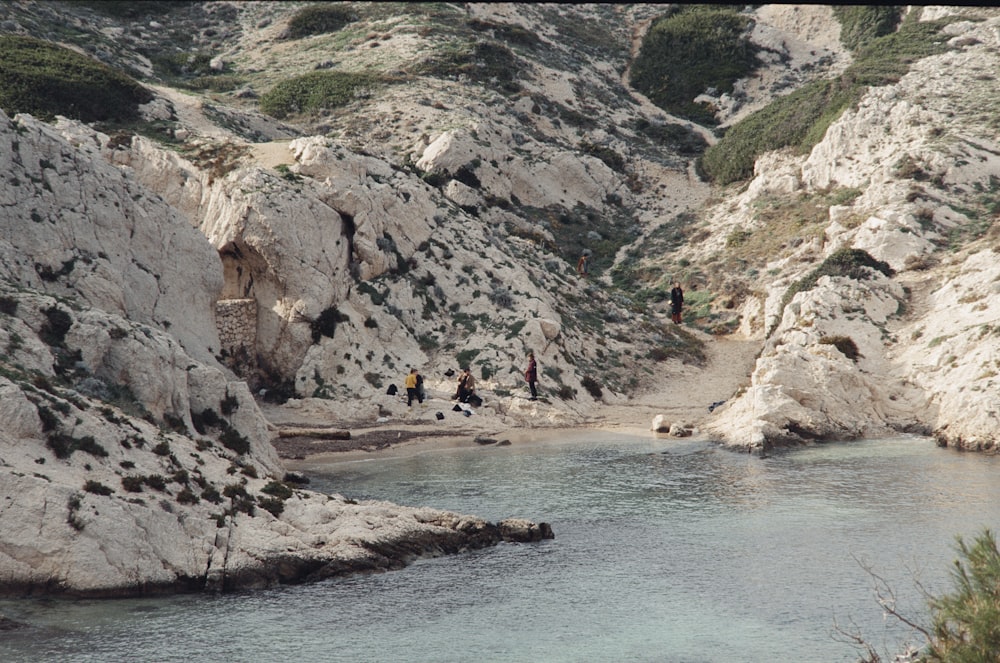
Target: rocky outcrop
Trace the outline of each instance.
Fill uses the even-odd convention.
[[[979,214],[988,214],[1000,173],[1000,145],[976,112],[989,100],[991,83],[975,73],[982,66],[998,66],[996,18],[982,23],[956,22],[949,27],[954,50],[919,61],[899,83],[870,91],[855,110],[846,111],[805,159],[774,153],[758,161],[755,178],[741,197],[735,223],[752,224],[752,207],[765,196],[846,189],[856,192],[851,204],[831,206],[824,241],[804,244],[792,255],[770,266],[784,275],[770,284],[767,296],[746,311],[756,311],[756,327],[744,331],[768,337],[747,390],[716,415],[710,427],[714,435],[735,445],[757,448],[819,440],[845,440],[906,432],[933,433],[942,445],[981,450],[996,449],[1000,427],[990,395],[997,387],[996,370],[989,358],[1000,349],[993,327],[1000,303],[992,283],[997,276],[991,249],[972,243],[943,258],[938,258],[949,239],[975,236]],[[842,247],[860,248],[899,272],[892,280],[879,276],[864,280],[823,278],[783,306],[786,290],[821,258]],[[839,337],[856,343],[858,356],[848,357],[829,341]]]

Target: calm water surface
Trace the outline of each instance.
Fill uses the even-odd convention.
[[[426,451],[409,457],[333,463],[314,468],[311,489],[431,506],[498,519],[515,515],[552,523],[557,538],[537,544],[511,545],[419,562],[401,571],[237,595],[180,597],[117,601],[3,601],[0,613],[29,626],[0,634],[0,661],[62,662],[163,661],[483,661],[832,662],[856,660],[859,652],[837,634],[836,625],[858,633],[888,653],[914,637],[892,620],[883,619],[866,565],[893,585],[903,613],[920,620],[927,615],[915,578],[932,592],[947,591],[956,535],[972,538],[985,526],[1000,531],[1000,458],[938,449],[928,438],[908,438],[818,446],[764,459],[725,451],[702,442],[589,433],[555,443]]]

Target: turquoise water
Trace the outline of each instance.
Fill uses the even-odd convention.
[[[0,601],[0,613],[29,627],[0,633],[0,661],[629,661],[698,662],[855,661],[859,653],[836,629],[859,633],[885,654],[916,638],[892,619],[886,620],[874,597],[871,570],[891,583],[903,613],[918,621],[927,619],[917,580],[932,593],[948,590],[955,535],[973,537],[984,527],[1000,530],[1000,458],[939,449],[925,437],[818,446],[764,458],[729,452],[701,442],[590,433],[560,442],[426,451],[409,457],[330,463],[310,472],[312,489],[437,507],[499,519],[513,515],[551,522],[557,538],[536,544],[506,545],[461,555],[420,561],[401,571],[237,595],[176,597],[122,601]]]

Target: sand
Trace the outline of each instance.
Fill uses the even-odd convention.
[[[540,401],[530,409],[522,409],[517,417],[492,416],[486,408],[471,417],[455,416],[451,409],[454,405],[446,393],[433,394],[424,405],[412,407],[413,418],[387,417],[385,421],[336,418],[326,412],[322,403],[261,406],[265,415],[276,430],[305,426],[350,433],[350,439],[329,439],[313,436],[275,438],[274,443],[288,470],[306,469],[316,463],[417,453],[431,448],[472,447],[493,444],[536,444],[547,440],[564,439],[568,435],[602,430],[631,435],[670,437],[652,430],[652,418],[662,414],[668,421],[682,423],[693,430],[695,438],[712,415],[709,405],[732,398],[749,384],[756,357],[761,349],[761,341],[733,335],[719,337],[704,335],[706,359],[705,366],[679,366],[664,374],[662,389],[635,396],[622,404],[599,404],[585,415],[553,417],[551,411],[559,404]],[[448,411],[446,419],[434,422],[428,415],[437,411]]]

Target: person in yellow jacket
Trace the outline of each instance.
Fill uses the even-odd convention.
[[[405,386],[407,393],[407,405],[410,407],[415,397],[419,403],[423,403],[423,396],[419,389],[420,377],[417,368],[412,368],[410,372],[405,379]]]

